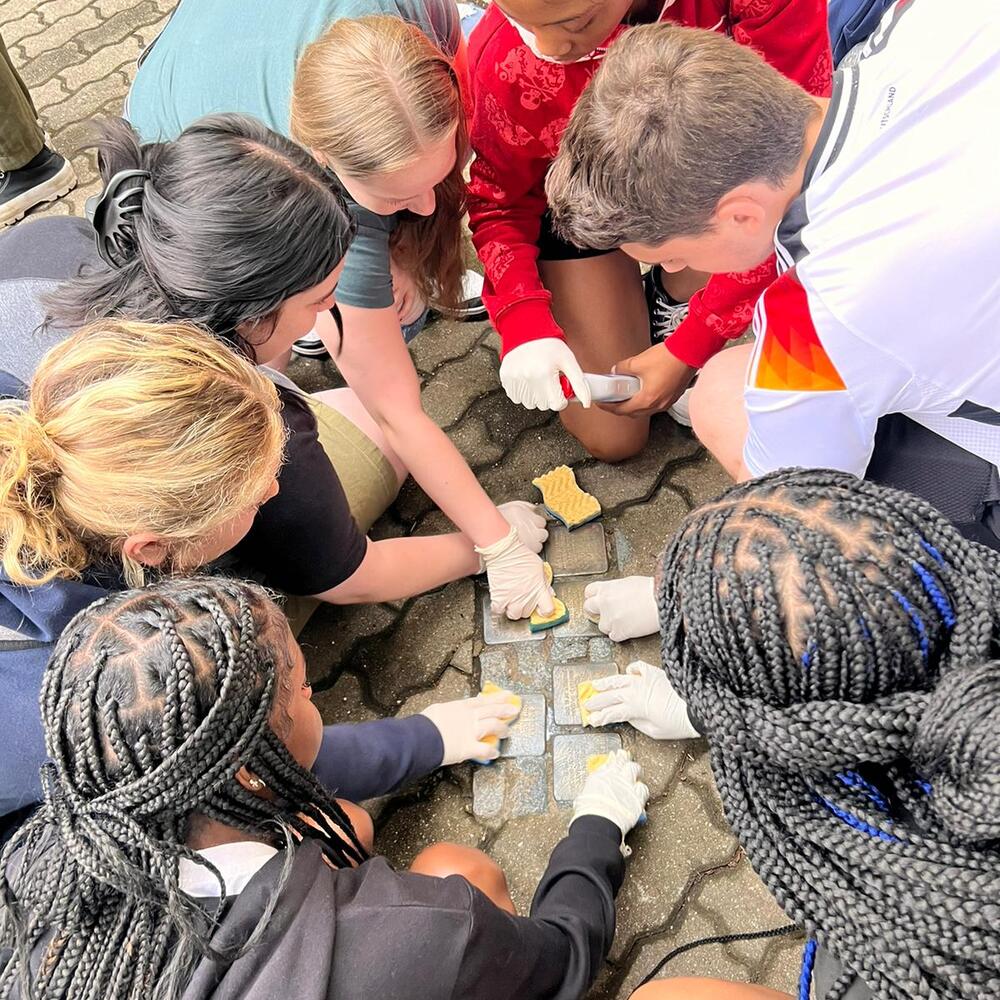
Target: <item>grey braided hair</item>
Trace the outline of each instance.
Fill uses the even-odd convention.
[[[666,671],[710,741],[712,766],[727,815],[754,867],[790,917],[846,965],[827,1000],[841,1000],[856,973],[881,1000],[978,1000],[1000,996],[1000,668],[997,662],[1000,621],[1000,560],[995,553],[963,538],[928,503],[838,472],[784,470],[732,490],[689,515],[663,555],[657,587]]]
[[[290,870],[295,843],[305,838],[318,841],[328,862],[339,868],[366,857],[347,816],[313,776],[294,761],[275,728],[286,726],[291,670],[279,625],[281,613],[257,587],[228,579],[170,580],[142,590],[117,593],[80,612],[64,630],[46,672],[40,697],[49,763],[43,766],[44,804],[9,843],[0,860],[0,996],[102,1000],[178,996],[186,986],[196,962],[203,956],[231,960],[250,949],[262,934]],[[206,908],[179,888],[179,863],[182,857],[207,867],[219,880],[222,900],[227,895],[221,873],[186,846],[186,837],[204,816],[284,847],[284,865],[275,894],[257,929],[238,952],[221,954],[209,943],[226,906]],[[270,797],[252,795],[235,778],[243,766],[265,781]]]

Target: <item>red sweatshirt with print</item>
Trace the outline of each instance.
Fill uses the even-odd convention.
[[[485,269],[484,301],[506,352],[534,339],[565,336],[550,311],[551,296],[542,285],[537,264],[541,220],[547,205],[543,182],[575,103],[596,70],[608,45],[628,28],[624,24],[586,61],[565,65],[536,58],[502,12],[492,3],[471,36],[469,53],[473,111],[470,132],[474,152],[469,193],[469,214],[473,240]],[[739,43],[752,46],[775,67],[819,97],[829,95],[833,68],[824,1],[810,0],[668,0],[659,19],[728,33]],[[741,334],[750,323],[754,302],[775,277],[774,258],[746,273],[713,275],[704,289],[691,298],[689,315],[667,341],[670,352],[690,366],[700,367],[729,340]]]

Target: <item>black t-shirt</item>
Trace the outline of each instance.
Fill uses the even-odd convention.
[[[260,575],[267,584],[294,595],[313,595],[335,587],[354,574],[365,557],[367,541],[353,518],[341,483],[319,440],[315,417],[296,391],[279,384],[278,388],[283,404],[282,414],[288,433],[284,462],[278,476],[279,493],[261,507],[248,534],[233,550],[237,568],[245,567]]]
[[[293,595],[312,595],[333,588],[355,573],[365,555],[367,542],[353,518],[338,476],[319,442],[316,420],[290,382],[277,386],[283,403],[282,416],[288,432],[284,462],[279,473],[279,494],[262,506],[247,536],[224,563]],[[71,332],[45,326],[45,311],[38,301],[41,295],[55,292],[62,282],[78,275],[82,266],[104,267],[96,253],[92,227],[85,220],[68,217],[52,217],[20,224],[0,237],[0,368],[28,383],[43,353]]]

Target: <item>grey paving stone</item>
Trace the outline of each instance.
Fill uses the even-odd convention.
[[[701,447],[689,430],[683,430],[669,417],[665,415],[653,419],[647,445],[634,459],[614,465],[595,463],[577,470],[577,479],[580,486],[599,500],[606,514],[628,504],[641,503],[655,490],[667,466],[681,457],[693,456]]]
[[[555,577],[597,575],[607,572],[608,562],[603,523],[599,520],[583,526],[571,532],[561,525],[550,524],[548,541],[545,548],[545,558],[552,566]]]
[[[550,649],[551,663],[561,664],[576,660],[589,658],[589,643],[586,637],[554,637]]]
[[[553,739],[553,795],[558,802],[571,803],[582,789],[587,774],[586,767],[587,760],[591,755],[609,753],[622,747],[621,737],[612,733],[577,734],[556,735]]]
[[[551,680],[551,665],[545,654],[544,646],[534,643],[519,643],[487,648],[479,655],[481,686],[491,682],[502,688],[514,690],[548,690]]]
[[[548,806],[548,761],[546,757],[540,756],[495,761],[492,765],[478,767],[473,776],[473,813],[478,818],[487,820],[508,819],[545,813]]]
[[[519,692],[523,701],[520,714],[510,727],[511,735],[500,743],[500,758],[525,757],[539,757],[545,754],[546,734],[546,701],[543,694]]]
[[[582,721],[578,696],[578,684],[619,672],[613,662],[600,663],[585,662],[579,663],[558,664],[554,667],[552,679],[554,716],[555,722],[559,725],[582,726]]]
[[[618,519],[615,532],[615,545],[620,575],[653,575],[663,549],[689,510],[684,496],[670,485],[663,485],[646,503],[627,508]]]
[[[589,658],[595,662],[611,660],[614,656],[615,644],[605,636],[589,639]]]
[[[483,640],[488,645],[525,642],[539,642],[545,639],[544,633],[532,633],[527,619],[512,621],[504,615],[496,615],[491,611],[489,591],[484,589],[480,595],[483,625]]]

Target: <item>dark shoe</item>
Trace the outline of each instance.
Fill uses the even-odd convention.
[[[310,333],[294,342],[292,346],[292,352],[300,356],[316,358],[328,358],[329,354],[323,342],[315,332]]]
[[[660,280],[661,267],[655,266],[644,275],[644,288],[650,323],[652,343],[661,343],[674,332],[688,315],[689,306],[687,302],[677,303],[663,290]]]
[[[664,343],[669,336],[675,332],[688,314],[689,306],[688,302],[678,303],[663,290],[660,280],[661,269],[657,264],[644,275],[644,288],[650,323],[651,339],[652,344]],[[689,387],[667,411],[676,422],[686,427],[691,427],[690,408],[690,398],[691,390]]]
[[[72,165],[59,154],[44,145],[42,150],[25,166],[13,171],[0,172],[0,227],[12,224],[21,219],[29,210],[42,203],[54,200],[66,194],[76,186],[77,180]]]

